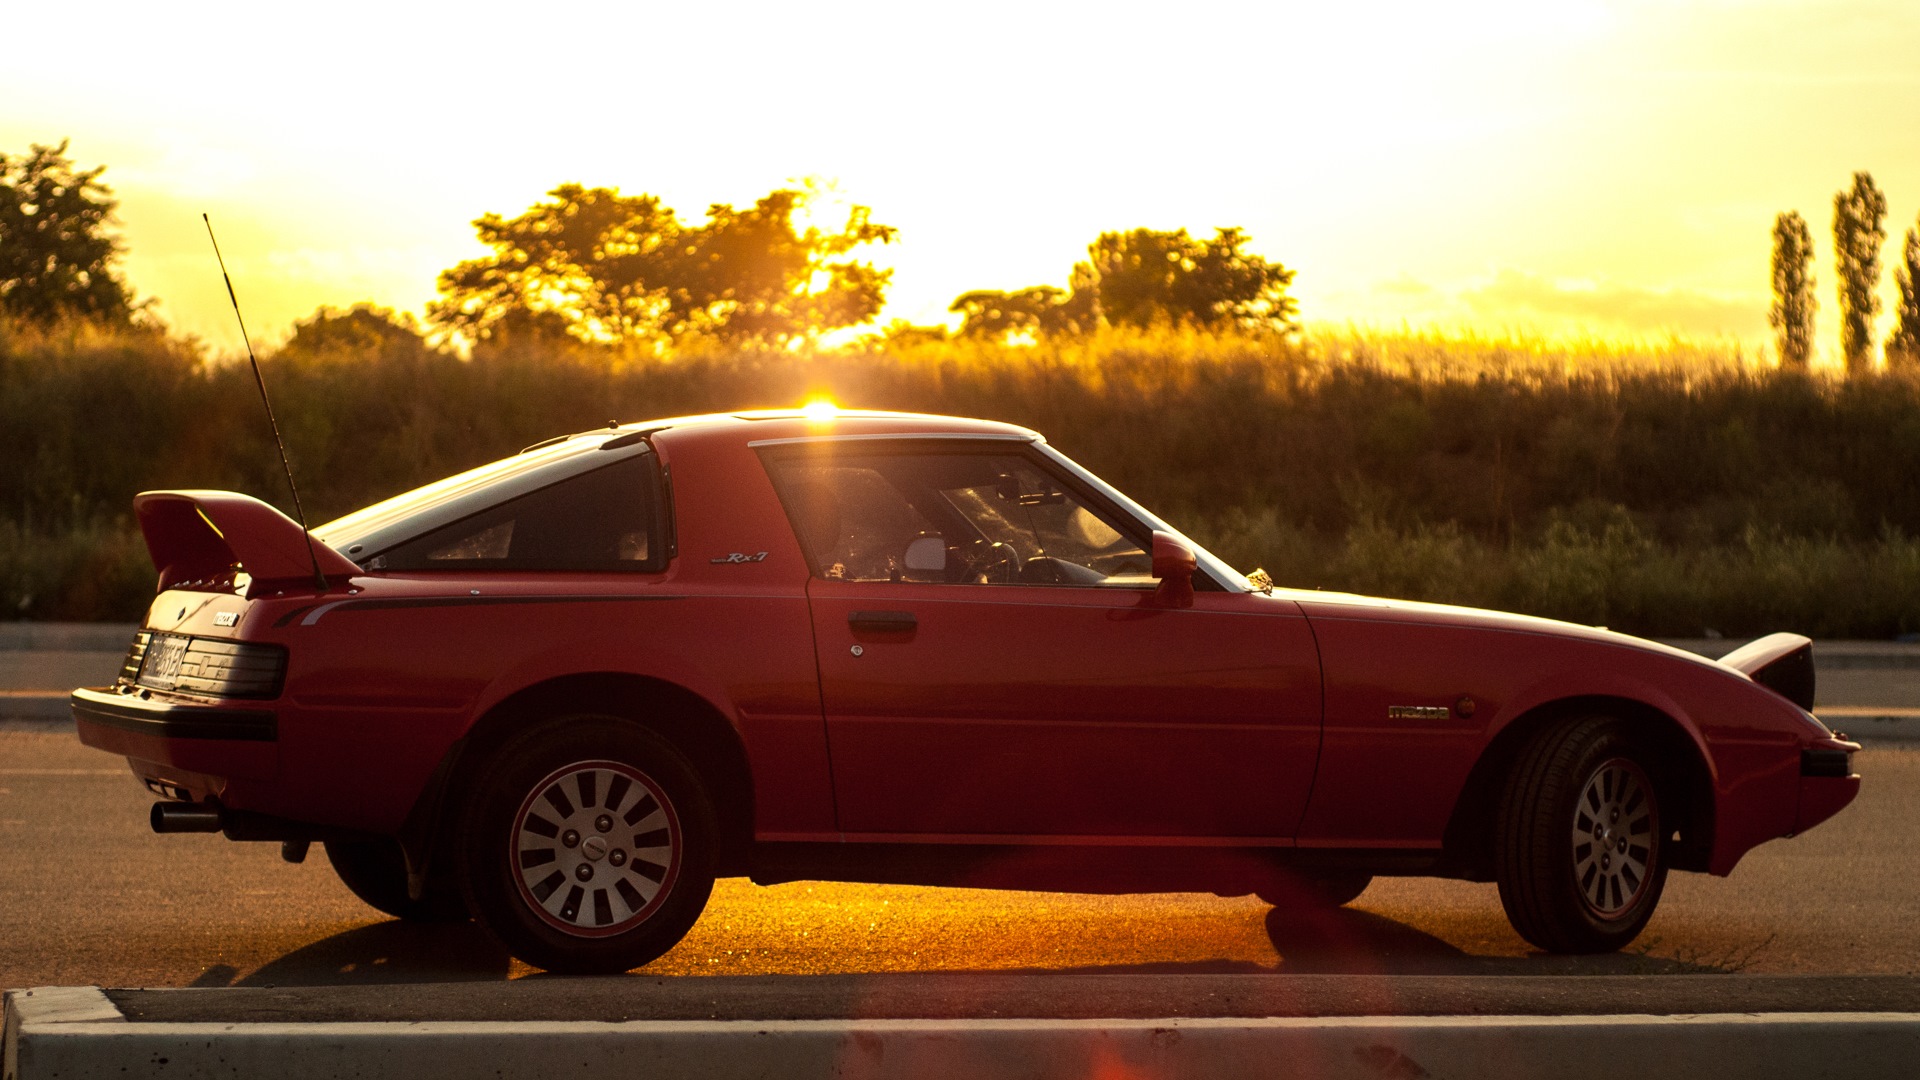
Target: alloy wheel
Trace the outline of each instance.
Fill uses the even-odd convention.
[[[1581,900],[1592,914],[1602,919],[1618,919],[1631,910],[1648,883],[1655,847],[1658,810],[1649,778],[1637,763],[1622,756],[1603,761],[1589,776],[1577,800],[1571,829],[1573,871]]]
[[[558,768],[533,786],[512,821],[510,858],[521,897],[544,923],[566,934],[581,937],[608,937],[631,929],[651,917],[672,890],[682,859],[683,841],[680,823],[670,799],[659,785],[640,771],[617,761],[580,761]]]

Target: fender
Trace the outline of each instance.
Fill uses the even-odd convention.
[[[1560,670],[1541,676],[1517,691],[1511,699],[1503,703],[1495,719],[1484,735],[1488,745],[1515,721],[1539,708],[1559,701],[1584,697],[1611,697],[1637,702],[1666,716],[1683,732],[1705,765],[1709,777],[1718,790],[1720,782],[1718,766],[1707,740],[1690,711],[1659,685],[1643,678],[1615,671],[1572,671]]]
[[[698,696],[724,716],[739,733],[739,711],[723,681],[696,660],[664,643],[664,635],[656,635],[642,644],[634,642],[612,643],[602,638],[580,638],[531,654],[494,678],[473,702],[467,729],[505,700],[526,689],[555,678],[592,672],[655,679],[677,685]],[[637,654],[644,657],[645,663],[635,663]]]

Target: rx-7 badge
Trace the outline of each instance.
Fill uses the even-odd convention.
[[[725,556],[712,558],[710,562],[714,564],[734,564],[755,563],[764,561],[770,553],[764,550],[753,554],[746,554],[738,552],[734,552]]]

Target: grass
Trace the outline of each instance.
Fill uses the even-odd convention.
[[[668,360],[554,341],[512,341],[461,359],[404,332],[336,347],[285,348],[263,360],[310,515],[323,519],[561,432],[647,417],[796,403],[822,392],[847,405],[987,416],[1028,425],[1240,566],[1265,565],[1282,583],[1503,607],[1657,635],[1797,629],[1822,635],[1879,636],[1920,631],[1920,380],[1901,374],[1842,380],[1777,372],[1733,345],[1662,342],[1639,344],[1324,329],[1296,339],[1160,329],[1023,345],[900,337],[812,351],[688,349]],[[135,491],[162,487],[228,487],[284,505],[284,484],[248,370],[162,333],[0,325],[0,618],[134,618],[151,581],[125,513]]]

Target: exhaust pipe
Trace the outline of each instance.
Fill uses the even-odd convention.
[[[162,834],[171,833],[210,833],[223,831],[222,809],[215,803],[156,802],[151,808],[150,823],[153,832]]]

